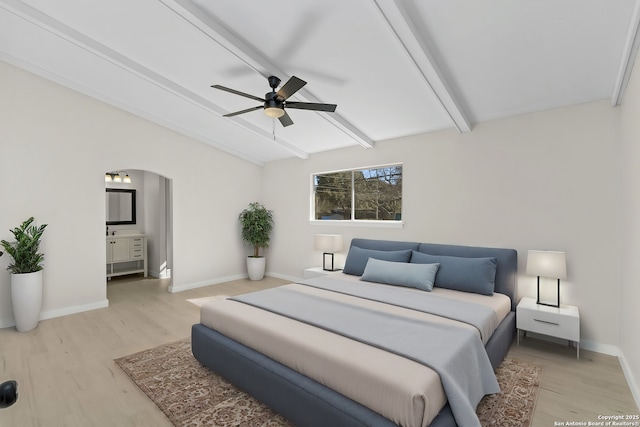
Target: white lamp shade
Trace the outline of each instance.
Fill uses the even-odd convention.
[[[321,251],[327,253],[333,253],[341,251],[343,248],[343,242],[342,235],[336,234],[316,234],[314,240],[314,246],[316,250]]]
[[[528,250],[526,274],[534,276],[538,276],[557,279],[567,279],[566,266],[566,256],[565,252],[552,251]]]

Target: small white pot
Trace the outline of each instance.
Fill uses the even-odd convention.
[[[29,331],[37,327],[39,321],[42,303],[43,285],[43,270],[31,273],[15,274],[11,274],[11,295],[14,315],[17,331],[22,332]]]
[[[250,281],[251,280],[262,280],[264,276],[266,265],[266,261],[265,257],[259,257],[247,256],[247,268]]]

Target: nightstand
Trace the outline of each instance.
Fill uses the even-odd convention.
[[[325,275],[332,274],[342,270],[329,271],[325,270],[321,267],[311,267],[313,268],[308,268],[304,270],[304,279],[308,279],[325,276]]]
[[[577,354],[579,360],[580,326],[579,311],[576,306],[562,304],[559,308],[540,305],[536,304],[535,298],[522,298],[517,307],[516,317],[517,337],[517,342],[519,346],[520,330],[525,331],[525,337],[527,331],[541,334],[567,340],[571,342],[575,343]]]

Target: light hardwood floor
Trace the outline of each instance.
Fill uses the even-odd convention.
[[[35,330],[25,333],[17,333],[14,328],[0,329],[0,382],[15,378],[19,383],[19,400],[13,407],[0,410],[0,427],[57,426],[168,426],[172,425],[148,398],[114,364],[113,359],[189,336],[191,325],[198,322],[199,308],[185,299],[219,295],[234,295],[281,284],[282,280],[271,278],[258,282],[241,280],[173,294],[167,292],[167,281],[135,277],[113,279],[107,287],[108,308],[42,321]],[[577,361],[573,349],[528,338],[510,349],[510,356],[543,367],[544,371],[533,427],[554,426],[554,422],[579,421],[597,421],[597,415],[634,414],[639,413],[616,358],[586,351],[581,351],[581,360]]]

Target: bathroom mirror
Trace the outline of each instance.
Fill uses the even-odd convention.
[[[136,224],[136,190],[128,189],[120,189],[106,188],[106,225],[113,225]]]

